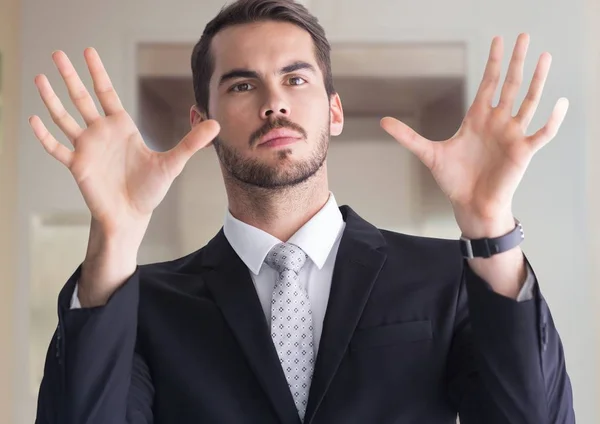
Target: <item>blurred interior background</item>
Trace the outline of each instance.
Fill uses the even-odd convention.
[[[459,234],[449,205],[424,167],[379,127],[379,119],[387,114],[403,120],[426,137],[440,141],[454,135],[479,85],[493,35],[505,36],[505,69],[518,33],[531,33],[531,42],[521,99],[541,53],[548,50],[553,56],[553,65],[540,107],[531,127],[532,131],[544,125],[558,97],[570,99],[570,110],[557,138],[536,155],[516,195],[514,210],[526,229],[525,251],[532,263],[564,343],[568,370],[573,382],[578,423],[600,423],[600,288],[600,123],[600,97],[599,1],[586,0],[508,0],[496,2],[424,0],[419,3],[405,0],[303,0],[325,28],[331,44],[334,83],[343,103],[346,120],[343,134],[331,140],[329,159],[331,188],[340,204],[350,204],[359,214],[382,228],[437,237],[457,238]],[[65,88],[50,58],[57,48],[67,52],[87,86],[92,87],[82,54],[86,46],[96,47],[125,106],[139,126],[149,146],[160,151],[170,148],[189,130],[189,109],[193,102],[190,62],[191,50],[206,24],[225,3],[221,0],[136,0],[74,1],[0,0],[0,423],[32,424],[47,345],[56,325],[56,296],[85,255],[90,215],[69,172],[46,153],[31,132],[26,118],[38,113],[57,138],[61,133],[52,123],[32,81],[37,74],[46,73],[58,95],[77,119]],[[185,168],[154,215],[139,256],[142,263],[172,259],[202,247],[221,227],[227,202],[216,156],[212,148],[199,152]]]

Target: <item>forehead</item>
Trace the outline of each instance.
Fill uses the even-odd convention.
[[[303,61],[313,64],[317,69],[313,41],[309,33],[296,25],[286,22],[267,21],[230,26],[217,33],[212,41],[211,50],[214,63],[214,77],[233,68],[247,68],[259,72],[277,69],[296,61]]]

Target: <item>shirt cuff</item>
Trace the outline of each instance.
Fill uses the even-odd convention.
[[[533,272],[529,264],[526,264],[527,272],[527,276],[525,281],[517,297],[517,302],[522,302],[530,300],[533,298],[533,294],[535,283],[535,277]]]
[[[81,309],[81,305],[79,300],[78,297],[78,281],[75,286],[73,295],[71,299],[71,302],[70,309]]]

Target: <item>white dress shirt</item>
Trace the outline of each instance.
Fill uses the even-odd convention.
[[[300,284],[307,292],[311,306],[313,319],[313,341],[316,354],[319,346],[331,285],[335,261],[342,233],[346,226],[333,194],[331,194],[325,206],[294,234],[287,242],[296,245],[302,249],[308,257],[305,264],[299,273]],[[274,246],[283,242],[270,234],[237,219],[227,210],[223,229],[226,237],[232,247],[248,268],[268,323],[271,324],[271,303],[273,290],[278,276],[276,271],[264,263],[265,257]]]

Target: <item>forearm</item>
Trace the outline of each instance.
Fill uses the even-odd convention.
[[[527,275],[526,262],[522,251],[519,247],[494,256],[490,258],[479,258],[469,259],[468,263],[470,267],[482,280],[486,281],[495,292],[511,299],[517,299]]]
[[[527,275],[526,261],[520,246],[508,251],[496,254],[488,258],[478,258],[468,259],[468,263],[471,269],[497,293],[512,299],[517,299]],[[467,213],[457,213],[457,220],[464,236],[470,239],[489,238],[495,238],[508,233],[514,228],[515,222],[512,214],[506,213],[490,219],[482,219]]]
[[[132,276],[136,269],[138,251],[149,221],[138,222],[134,225],[130,225],[126,231],[110,232],[100,226],[96,221],[92,220],[87,252],[81,270],[81,279],[78,284],[78,297],[82,307],[92,307],[105,305],[112,294],[128,279]]]

